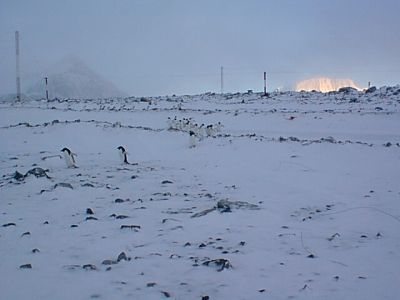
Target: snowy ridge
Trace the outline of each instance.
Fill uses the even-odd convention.
[[[65,59],[58,64],[54,66],[46,73],[48,77],[48,82],[49,98],[80,98],[84,99],[93,98],[100,98],[126,96],[126,94],[119,90],[115,85],[96,73],[82,62],[81,60],[75,57],[70,57]],[[43,78],[28,88],[27,93],[31,98],[45,98],[45,86]]]
[[[395,299],[399,293],[400,245],[398,230],[400,222],[399,189],[400,167],[400,86],[371,90],[366,93],[349,90],[334,93],[298,92],[274,93],[268,98],[258,94],[212,94],[142,98],[65,99],[0,103],[0,136],[3,142],[0,151],[0,253],[1,289],[4,299],[348,299]],[[220,131],[199,138],[191,149],[189,133],[167,123],[176,116],[180,120],[190,120],[190,130],[197,124],[222,124]],[[59,150],[66,146],[76,154],[77,168],[67,168]],[[121,145],[127,149],[129,164],[120,164],[117,149]]]

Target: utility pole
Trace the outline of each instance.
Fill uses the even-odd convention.
[[[45,79],[45,83],[46,93],[46,100],[48,101],[49,100],[48,95],[48,77],[43,78]]]
[[[221,94],[223,94],[224,88],[223,73],[223,66],[221,66],[221,73],[220,77],[221,89]]]
[[[19,53],[19,31],[15,31],[15,40],[16,58],[16,79],[17,97],[17,101],[21,101],[21,95],[20,76],[20,72]]]
[[[264,72],[264,96],[266,97],[268,96],[267,89],[267,74],[268,73]]]

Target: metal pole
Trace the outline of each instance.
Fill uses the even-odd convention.
[[[46,100],[48,101],[49,100],[48,95],[48,77],[45,77],[45,81],[46,93]]]
[[[21,99],[21,95],[20,76],[20,72],[19,53],[19,31],[16,31],[15,34],[15,38],[16,56],[16,79],[17,97],[17,101],[20,101]]]
[[[268,95],[267,94],[267,89],[266,84],[267,76],[265,71],[264,73],[264,96]]]

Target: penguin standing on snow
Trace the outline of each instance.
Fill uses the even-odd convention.
[[[74,156],[76,156],[76,154],[72,153],[68,148],[64,148],[60,151],[63,152],[64,158],[68,168],[77,168]]]
[[[116,149],[118,149],[119,156],[121,160],[121,163],[124,164],[129,164],[129,163],[127,159],[127,153],[124,147],[122,146],[120,146]]]
[[[194,131],[190,131],[189,134],[189,148],[193,148],[196,147],[196,136]]]

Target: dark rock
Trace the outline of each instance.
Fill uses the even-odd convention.
[[[367,93],[373,93],[378,89],[374,86],[373,86],[369,88],[364,92]]]
[[[73,186],[71,184],[67,183],[57,183],[56,185],[55,183],[54,189],[57,189],[55,188],[61,187],[73,189]]]
[[[3,224],[2,227],[16,226],[16,224],[14,223],[5,223],[7,224]]]
[[[113,265],[119,263],[117,261],[108,259],[106,260],[105,260],[101,263],[104,265]]]
[[[149,287],[153,287],[157,285],[155,282],[149,282],[151,283],[147,283],[146,286]]]
[[[128,261],[129,260],[125,253],[126,252],[121,252],[118,256],[117,261],[120,262],[122,260]]]
[[[160,292],[167,298],[170,298],[171,297],[170,293],[169,293],[165,291]]]
[[[217,267],[217,271],[220,272],[226,269],[232,268],[232,266],[228,259],[219,258],[221,259],[209,260],[205,261],[203,264],[203,265],[208,266],[212,266]]]
[[[350,87],[343,87],[339,89],[338,92],[340,93],[344,93],[348,94],[346,93],[358,92],[357,89]]]
[[[69,227],[73,228],[77,228],[79,226],[75,224],[74,224]]]
[[[98,220],[96,217],[90,216],[86,218],[86,221],[93,220]]]
[[[31,252],[34,253],[38,253],[41,251],[39,249],[35,248],[36,249],[32,249]]]
[[[165,180],[160,183],[162,184],[172,184],[173,182],[169,180]]]
[[[28,232],[24,232],[21,236],[21,237],[26,236],[31,234],[29,231]]]
[[[390,147],[393,145],[389,142],[388,142],[383,145],[386,147]]]
[[[129,218],[129,216],[123,215],[118,215],[114,218],[119,219],[124,219]]]
[[[375,110],[378,111],[382,111],[383,109],[384,108],[377,106],[379,107],[375,107]]]
[[[142,227],[139,225],[121,225],[120,229],[133,229],[137,230],[135,229],[139,229]]]
[[[32,269],[32,265],[30,264],[25,264],[23,265],[22,265],[18,268],[23,269]]]
[[[117,198],[117,200],[116,198],[114,202],[117,203],[122,203],[126,201],[126,200],[119,198]]]
[[[39,167],[37,167],[28,171],[25,175],[25,177],[30,176],[28,175],[33,175],[38,178],[43,177],[45,177],[49,179],[51,178],[45,173],[49,171],[50,170],[45,170]]]
[[[207,295],[203,296],[202,296],[201,300],[208,300],[211,298]]]
[[[46,221],[42,224],[47,225],[50,223],[47,221]]]
[[[329,136],[327,137],[321,138],[322,143],[323,142],[336,143],[335,139],[333,137]]]
[[[193,214],[191,217],[192,218],[200,217],[204,216],[213,211],[217,209],[214,207],[215,208],[207,209],[198,213]]]
[[[86,264],[82,266],[83,269],[88,270],[97,270],[97,267],[95,265],[91,264]]]
[[[23,181],[25,177],[25,176],[17,171],[16,171],[13,176],[12,178],[18,181]]]
[[[226,199],[222,199],[224,200],[219,200],[217,203],[217,208],[220,210],[228,209],[228,206],[230,210],[232,208],[239,209],[245,209],[254,210],[258,210],[261,208],[257,205],[253,204],[243,201],[230,201]]]
[[[199,248],[203,248],[207,246],[203,243],[202,242],[199,246]]]
[[[94,213],[92,209],[91,208],[87,208],[86,210],[86,214],[91,215],[95,214]]]
[[[223,213],[230,212],[232,211],[230,206],[228,202],[226,201],[221,201],[223,200],[219,201],[218,200],[217,206],[217,210],[218,208],[219,212]]]

